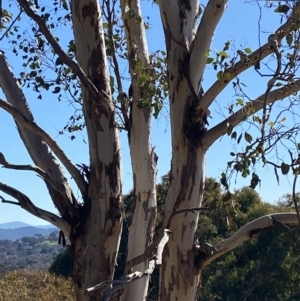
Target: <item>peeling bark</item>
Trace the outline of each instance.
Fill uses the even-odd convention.
[[[82,82],[83,109],[88,136],[90,160],[90,180],[85,209],[79,225],[74,229],[71,238],[73,247],[75,292],[77,300],[85,300],[85,289],[98,283],[113,278],[120,240],[122,221],[121,203],[122,199],[120,164],[121,158],[119,137],[115,122],[115,113],[111,97],[109,73],[107,65],[101,13],[98,1],[94,0],[71,0],[73,28],[76,46],[76,58],[83,71],[98,90],[98,96]],[[102,300],[101,294],[92,294],[88,300]]]

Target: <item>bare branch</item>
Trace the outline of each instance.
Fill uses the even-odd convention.
[[[229,125],[235,127],[250,116],[254,114],[263,108],[264,102],[265,94],[263,94],[252,102],[239,110],[206,132],[203,141],[203,146],[210,147],[217,139],[225,134]],[[268,104],[272,104],[276,101],[281,100],[299,91],[300,87],[300,80],[298,80],[293,83],[281,88],[271,91],[268,98]]]
[[[230,82],[240,74],[251,67],[255,65],[257,61],[261,61],[274,51],[270,48],[270,43],[266,43],[266,44],[259,48],[250,55],[248,57],[248,65],[242,59],[232,67],[226,70],[230,75],[230,79],[229,77],[223,80],[217,80],[206,92],[201,99],[200,107],[203,109],[208,108],[215,99]],[[293,12],[286,22],[276,30],[274,37],[278,42],[280,44],[283,38],[286,37],[299,18],[300,10],[300,3],[296,2],[293,9]]]
[[[171,216],[177,215],[175,214],[184,213],[191,212],[196,214],[196,211],[202,211],[209,210],[212,208],[206,207],[195,207],[193,208],[186,208],[175,211],[173,215]]]
[[[23,170],[30,170],[35,172],[40,175],[43,179],[51,185],[54,190],[60,191],[62,188],[53,177],[52,177],[43,170],[37,166],[27,165],[17,165],[8,163],[5,158],[3,154],[0,151],[0,165],[3,165],[3,167],[8,169]]]
[[[19,112],[20,111],[5,101],[0,98],[0,108],[2,108],[13,116],[13,118],[17,120],[22,126],[38,136],[46,142],[51,149],[63,164],[74,179],[79,188],[83,195],[87,195],[87,184],[77,168],[73,164],[63,151],[58,145],[55,140],[54,140],[41,128],[33,121],[29,120],[23,115]]]
[[[190,48],[190,52],[189,73],[193,88],[197,92],[199,87],[199,83],[203,74],[206,64],[207,59],[205,55],[206,51],[210,49],[210,47],[215,30],[227,6],[228,0],[210,0],[207,5],[205,9],[199,26],[197,30],[196,35]]]
[[[154,252],[161,241],[164,235],[164,232],[162,232],[154,241],[152,244],[147,247],[144,253],[130,260],[126,263],[126,267],[129,272],[132,268],[133,267],[143,262],[144,262],[151,257],[154,253]]]
[[[52,47],[55,52],[66,65],[72,69],[75,74],[80,80],[83,86],[93,93],[94,95],[100,97],[99,92],[96,86],[92,83],[79,65],[69,57],[67,53],[63,50],[48,28],[43,19],[38,15],[31,9],[28,0],[17,0],[19,4],[30,18],[36,22],[40,30],[43,34]],[[100,91],[102,95],[100,96],[106,96],[104,98],[109,104],[110,96],[103,91]]]
[[[5,184],[1,182],[0,183],[0,190],[18,200],[18,202],[11,201],[7,200],[0,196],[0,198],[3,203],[7,203],[20,206],[22,208],[31,214],[46,221],[47,221],[60,229],[64,232],[65,236],[69,237],[71,232],[71,228],[69,224],[60,217],[50,212],[44,210],[34,205],[32,201],[24,194],[18,190]]]
[[[156,265],[162,265],[162,255],[164,248],[168,241],[171,230],[165,229],[162,237],[157,247],[157,252],[149,262],[148,269],[143,272],[135,272],[129,275],[123,277],[119,280],[105,281],[87,289],[86,292],[88,294],[105,286],[110,286],[111,288],[107,291],[105,296],[104,301],[108,301],[113,293],[120,289],[124,288],[124,286],[128,285],[138,280],[148,276],[152,274]]]
[[[211,255],[207,257],[202,263],[203,267],[208,265],[211,262],[222,255],[227,253],[252,238],[255,234],[259,234],[263,229],[275,227],[279,224],[284,225],[287,230],[289,228],[283,224],[298,224],[298,218],[296,213],[289,212],[287,213],[278,213],[264,216],[250,222],[241,228],[230,237],[213,246],[216,251]]]

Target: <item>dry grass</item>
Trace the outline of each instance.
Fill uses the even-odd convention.
[[[0,277],[0,301],[75,301],[71,280],[55,276],[46,271],[36,271],[20,270],[18,271],[8,272],[4,275]]]

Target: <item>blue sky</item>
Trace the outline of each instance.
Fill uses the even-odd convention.
[[[262,7],[262,19],[259,24],[259,10],[256,2],[243,3],[243,1],[231,0],[221,22],[216,31],[211,49],[215,51],[221,51],[226,41],[231,40],[237,49],[249,47],[254,51],[259,45],[259,25],[260,23],[260,43],[264,44],[269,34],[275,31],[280,24],[280,16]],[[25,88],[24,91],[37,123],[51,134],[65,151],[74,163],[88,163],[88,149],[84,141],[85,133],[78,134],[76,139],[72,141],[65,135],[59,136],[58,132],[66,123],[73,110],[67,102],[58,102],[55,94],[45,93],[42,100],[37,100],[37,94]],[[12,186],[27,194],[37,206],[56,213],[43,181],[31,172],[0,169],[0,181]],[[28,164],[32,163],[18,135],[14,122],[8,114],[0,110],[0,150],[9,162],[17,164]],[[158,166],[158,179],[169,171],[171,153],[169,123],[165,116],[160,116],[157,120],[153,120],[152,143],[159,157]],[[261,187],[256,188],[264,201],[275,202],[284,194],[292,192],[292,185],[288,178],[281,176],[280,186],[277,185],[276,179],[272,168],[262,168],[257,166],[255,170],[262,180]],[[233,149],[230,139],[226,136],[212,146],[207,155],[206,176],[219,178],[221,173],[226,167],[226,162],[230,160],[230,153]],[[142,1],[144,16],[150,16],[151,29],[147,33],[150,52],[159,49],[164,49],[164,39],[157,6],[148,1]],[[29,224],[40,225],[47,223],[34,217],[18,207],[0,203],[0,223],[18,220]],[[230,84],[217,99],[212,109],[212,116],[211,125],[216,124],[222,120],[221,111],[227,114],[226,106],[236,98]],[[125,134],[121,134],[123,165],[123,190],[125,194],[132,188],[132,177],[127,138]],[[247,85],[247,91],[251,97],[259,96],[266,89],[266,79],[258,77],[252,68],[242,78]],[[13,69],[17,74],[22,70],[20,57],[16,58],[11,52],[11,47],[5,41],[1,41],[3,49]],[[216,80],[216,72],[208,65],[204,78],[204,91]],[[244,179],[239,176],[231,181],[231,189],[238,188],[249,184],[250,178]],[[70,39],[70,31],[62,31],[62,37],[65,41]],[[79,193],[74,185],[75,194]],[[28,25],[27,21],[21,24]],[[124,67],[124,72],[129,71]],[[259,2],[263,7],[263,1]]]

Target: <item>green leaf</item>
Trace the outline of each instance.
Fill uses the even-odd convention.
[[[284,175],[288,174],[290,167],[289,165],[284,163],[285,162],[282,162],[281,167],[282,174]]]
[[[245,139],[248,143],[251,143],[252,139],[253,139],[251,135],[250,134],[246,132],[244,135]]]
[[[261,124],[261,119],[257,116],[253,116],[253,120],[258,123]]]
[[[231,78],[231,73],[227,71],[224,71],[223,75],[224,79],[229,81]]]
[[[244,169],[242,173],[242,177],[246,178],[250,173],[249,169]]]
[[[235,153],[234,152],[230,152],[231,157],[232,156],[235,156]]]
[[[225,47],[224,45],[223,51],[227,51],[229,48],[231,42],[230,41],[226,41],[228,42],[225,42]]]
[[[297,144],[298,150],[300,150],[300,143]]]
[[[217,78],[218,80],[222,80],[223,76],[223,72],[221,71],[220,70],[217,74]]]
[[[249,48],[245,48],[244,51],[246,54],[251,54],[252,52],[253,51]]]
[[[293,42],[293,38],[292,34],[288,34],[286,37],[287,44],[290,46],[291,46]]]
[[[285,122],[286,118],[284,116],[280,121],[280,123]]]
[[[290,7],[289,6],[284,4],[285,5],[280,5],[273,11],[276,12],[281,13],[285,13],[285,14],[289,11]]]
[[[241,98],[237,99],[237,104],[238,104],[242,106],[243,106],[244,102],[243,103],[243,99],[239,99]]]
[[[211,64],[214,60],[212,57],[208,57],[206,63],[207,64]]]
[[[236,139],[237,135],[237,132],[236,131],[232,133],[231,136],[232,139]]]
[[[220,51],[219,54],[221,56],[225,58],[228,58],[228,54],[224,51]]]
[[[30,77],[33,77],[37,76],[37,72],[35,71],[31,71],[30,73]]]
[[[56,94],[60,92],[61,88],[58,86],[56,86],[52,92],[54,94]]]

